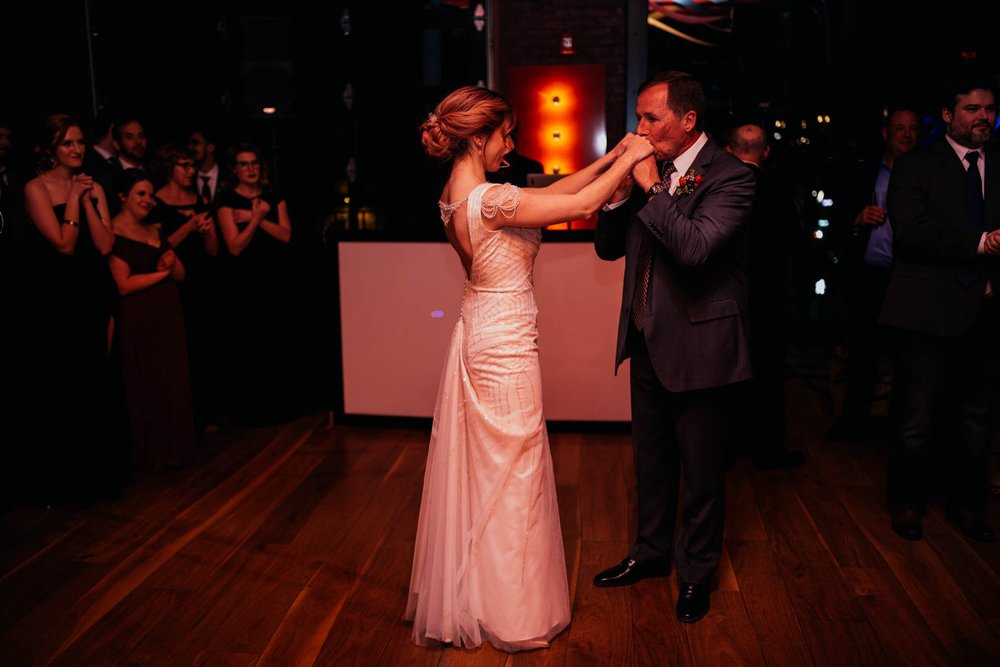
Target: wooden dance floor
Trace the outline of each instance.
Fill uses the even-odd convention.
[[[327,426],[321,414],[282,427],[210,436],[197,466],[137,480],[123,499],[79,511],[71,507],[15,509],[0,524],[0,664],[9,666],[190,665],[261,666],[328,665],[851,665],[1000,665],[1000,546],[968,542],[945,519],[938,501],[925,521],[925,541],[907,543],[892,533],[884,503],[885,446],[882,442],[838,443],[821,439],[830,422],[822,394],[798,379],[788,381],[792,443],[807,452],[808,464],[793,471],[756,472],[743,460],[729,473],[725,551],[710,614],[696,625],[680,625],[674,617],[675,578],[648,580],[628,589],[597,589],[589,583],[594,573],[625,556],[633,524],[634,483],[627,435],[553,433],[552,441],[573,606],[573,622],[548,650],[509,656],[486,646],[477,651],[413,647],[403,618],[428,435],[425,430]],[[992,525],[1000,530],[1000,503],[993,500],[989,509]]]

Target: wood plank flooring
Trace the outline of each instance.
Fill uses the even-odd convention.
[[[590,582],[593,574],[626,554],[635,516],[630,438],[621,434],[554,433],[551,437],[574,614],[570,627],[546,650],[508,656],[487,646],[477,650],[414,646],[403,620],[428,433],[417,429],[328,426],[319,414],[283,426],[210,436],[197,466],[141,479],[127,490],[125,499],[80,510],[70,507],[17,509],[0,519],[0,665],[133,666],[487,665],[498,666],[653,665],[1000,665],[1000,546],[969,543],[945,519],[939,502],[930,509],[923,542],[904,542],[890,530],[884,504],[885,446],[882,442],[840,443],[821,439],[829,423],[823,395],[814,384],[791,378],[788,386],[791,441],[807,453],[808,464],[794,471],[757,472],[741,460],[729,471],[725,549],[709,616],[694,625],[680,625],[674,617],[675,578],[648,580],[627,589],[597,589]],[[1000,503],[990,502],[993,527],[1000,528]]]

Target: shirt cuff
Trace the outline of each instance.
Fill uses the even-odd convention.
[[[614,210],[620,207],[625,204],[628,200],[628,198],[611,203],[605,204],[602,208],[603,211],[609,211]],[[981,242],[980,247],[980,252],[982,253],[983,244]],[[985,239],[985,233],[984,236]]]
[[[987,235],[985,231],[981,237],[978,247],[978,254],[981,255],[987,254],[985,252],[985,242]]]

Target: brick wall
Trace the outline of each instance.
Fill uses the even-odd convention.
[[[494,85],[501,93],[507,92],[507,68],[511,66],[603,63],[606,68],[606,120],[609,146],[614,144],[625,132],[624,119],[626,80],[625,71],[626,0],[494,0],[494,61],[496,79]],[[567,28],[573,36],[576,54],[564,55],[559,52],[561,35]]]

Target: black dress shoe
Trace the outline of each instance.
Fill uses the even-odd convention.
[[[997,541],[996,535],[987,522],[983,513],[967,508],[954,510],[950,509],[946,515],[949,520],[956,524],[965,535],[970,538],[981,542],[992,543]]]
[[[703,584],[681,583],[676,609],[677,618],[682,623],[693,623],[699,620],[707,614],[710,604],[709,585]]]
[[[631,585],[645,578],[662,577],[670,576],[670,560],[662,557],[643,561],[637,561],[631,558],[626,558],[618,564],[600,572],[593,579],[594,585],[600,587],[613,587]]]
[[[905,539],[913,541],[922,540],[921,512],[909,506],[902,506],[893,510],[891,524],[892,530]]]

